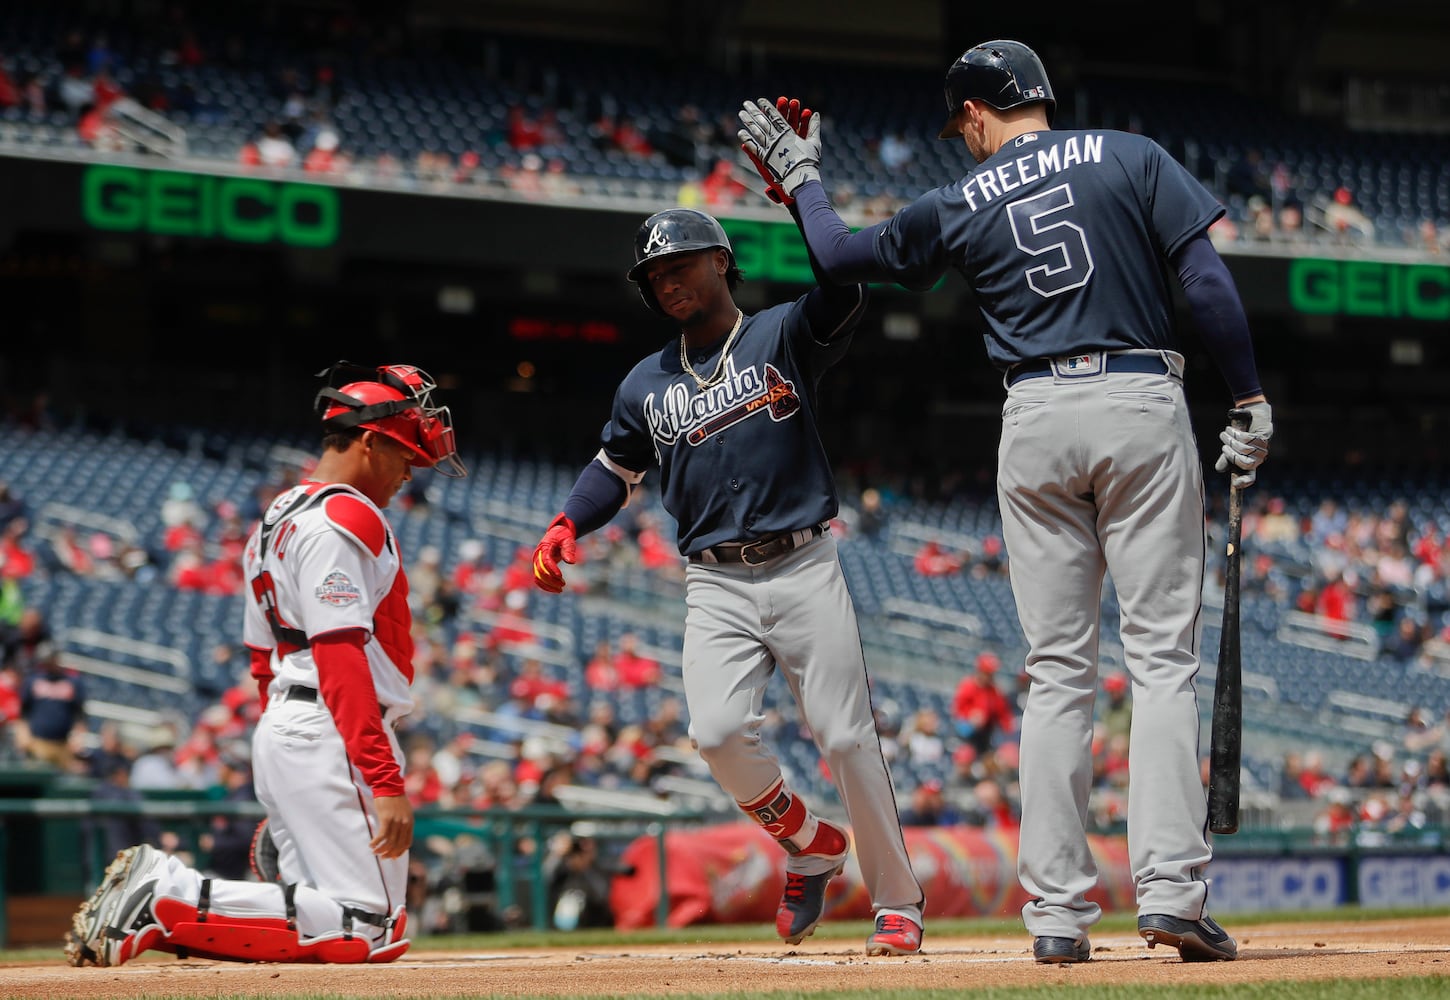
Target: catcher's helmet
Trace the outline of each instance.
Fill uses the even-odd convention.
[[[342,361],[317,374],[329,383],[319,391],[314,404],[326,434],[360,428],[382,433],[412,452],[411,465],[434,469],[451,478],[460,478],[468,474],[457,453],[449,408],[432,405],[431,392],[438,387],[430,375],[411,365],[387,365],[370,369]]]
[[[995,40],[980,44],[966,51],[949,67],[945,80],[945,97],[949,117],[938,137],[943,139],[956,138],[962,134],[961,116],[964,100],[981,100],[1000,111],[1038,101],[1045,102],[1048,122],[1052,121],[1055,110],[1055,99],[1043,64],[1034,51],[1025,44],[1010,40]]]
[[[736,269],[735,255],[724,229],[716,219],[701,211],[685,208],[676,208],[660,212],[646,219],[637,230],[634,244],[635,263],[626,276],[635,284],[646,305],[659,314],[667,315],[658,303],[644,273],[649,261],[679,253],[717,248],[723,248],[727,253],[730,272]]]

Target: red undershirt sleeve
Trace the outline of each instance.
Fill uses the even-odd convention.
[[[384,728],[375,688],[363,645],[367,634],[362,629],[348,629],[312,638],[311,648],[319,679],[320,692],[343,739],[349,759],[360,771],[376,797],[404,794],[403,778]]]
[[[250,673],[257,683],[260,701],[260,710],[265,712],[268,702],[268,687],[273,677],[270,666],[271,650],[249,649],[250,655]]]

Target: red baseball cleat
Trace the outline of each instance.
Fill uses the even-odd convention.
[[[885,913],[877,917],[875,931],[866,943],[866,952],[867,956],[904,955],[916,954],[920,950],[922,938],[922,928],[910,919],[897,914]]]

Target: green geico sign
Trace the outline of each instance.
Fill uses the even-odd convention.
[[[82,212],[87,225],[103,230],[218,239],[250,244],[277,243],[298,247],[329,247],[337,242],[340,226],[340,206],[337,191],[326,186],[280,182],[250,177],[228,177],[135,168],[115,165],[88,166],[82,180]]]
[[[751,277],[775,282],[815,284],[815,279],[803,238],[795,224],[735,219],[722,219],[721,224],[730,239],[737,263],[743,272]],[[944,277],[932,287],[939,289],[945,281]]]
[[[721,222],[730,239],[737,263],[743,272],[755,278],[785,283],[814,283],[815,280],[803,239],[794,224],[778,223],[750,220],[728,219]]]
[[[1289,271],[1288,292],[1292,307],[1302,313],[1391,318],[1442,322],[1450,318],[1450,267],[1437,264],[1403,264],[1382,262],[1304,258],[1293,261]]]

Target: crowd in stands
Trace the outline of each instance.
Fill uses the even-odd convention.
[[[571,660],[542,657],[529,607],[533,589],[529,549],[520,547],[495,566],[471,539],[449,554],[424,545],[409,563],[416,624],[416,712],[399,729],[408,757],[407,793],[417,808],[508,809],[561,802],[561,789],[571,785],[663,795],[661,777],[708,778],[689,742],[685,708],[668,666],[628,628]],[[132,798],[160,788],[239,798],[250,795],[248,749],[260,702],[237,645],[217,643],[209,676],[231,677],[200,710],[141,733],[86,713],[86,674],[64,665],[46,609],[26,602],[28,578],[95,571],[59,550],[75,546],[74,530],[35,537],[24,497],[0,483],[0,527],[9,543],[0,550],[0,656],[0,747],[9,760],[27,760],[93,779],[100,798]],[[1443,605],[1446,540],[1435,522],[1413,523],[1403,502],[1378,511],[1325,498],[1311,513],[1296,517],[1282,496],[1264,494],[1250,503],[1243,526],[1253,556],[1245,567],[1245,591],[1337,620],[1372,624],[1384,638],[1383,656],[1411,662],[1425,655],[1426,640],[1436,632],[1428,617]],[[1001,656],[984,649],[949,697],[900,712],[889,699],[878,699],[877,720],[909,823],[1013,826],[1017,818],[1017,737],[1026,670],[1004,670]],[[1285,759],[1281,787],[1264,790],[1315,809],[1306,819],[1325,838],[1434,830],[1450,816],[1446,755],[1450,748],[1450,706],[1418,706],[1399,745],[1376,741],[1341,771],[1326,769],[1323,751],[1311,746]],[[170,485],[159,513],[160,534],[141,571],[127,576],[133,586],[200,587],[235,596],[237,548],[269,497],[302,468],[286,467],[240,503],[203,503],[182,479]],[[1126,674],[1111,668],[1102,677],[1094,746],[1094,814],[1106,829],[1123,822],[1128,784],[1127,737],[1133,712]],[[600,568],[627,562],[669,581],[682,569],[647,501],[634,514],[583,540],[576,590],[587,594]],[[867,489],[842,515],[842,544],[873,544],[890,531],[890,511],[879,490]],[[177,849],[216,852],[220,872],[238,832],[220,821],[201,844],[181,844],[173,831],[149,830]],[[763,730],[773,745],[810,740],[799,721],[771,711]],[[647,710],[626,718],[614,693],[632,691],[646,697]],[[400,499],[398,518],[440,516],[419,500]],[[559,738],[520,734],[519,720],[555,725]],[[118,820],[108,835],[136,836]],[[988,571],[1005,572],[1004,556]],[[479,719],[479,725],[439,724]]]
[[[1244,567],[1243,585],[1247,593],[1261,593],[1299,611],[1323,618],[1327,633],[1342,638],[1349,638],[1348,622],[1372,627],[1381,657],[1406,665],[1428,666],[1433,655],[1450,640],[1450,585],[1446,585],[1450,564],[1444,530],[1433,516],[1415,523],[1404,500],[1392,500],[1383,511],[1347,506],[1334,497],[1323,498],[1309,514],[1295,515],[1281,496],[1268,495],[1251,501],[1244,514],[1245,537],[1252,540],[1254,554]]]
[[[558,71],[534,71],[539,78],[516,89],[474,67],[481,97],[510,102],[503,119],[479,119],[468,144],[425,142],[415,149],[380,134],[365,142],[341,123],[339,114],[367,99],[348,79],[348,65],[363,51],[369,62],[412,58],[407,38],[393,29],[341,13],[295,27],[305,48],[282,60],[251,55],[258,45],[235,30],[209,30],[204,14],[176,4],[167,19],[137,28],[133,49],[148,55],[144,70],[127,65],[125,55],[107,42],[107,25],[99,20],[67,25],[48,49],[24,54],[46,60],[44,69],[14,70],[14,53],[0,53],[0,113],[10,107],[30,120],[50,122],[57,113],[67,117],[78,142],[107,152],[133,148],[111,118],[120,103],[200,127],[221,122],[227,117],[187,75],[211,66],[235,73],[240,85],[256,87],[266,113],[250,135],[230,149],[208,149],[200,155],[224,158],[259,171],[298,171],[355,183],[413,186],[446,191],[479,190],[538,200],[568,200],[585,192],[594,170],[580,160],[584,147],[654,182],[649,195],[716,212],[738,205],[765,207],[756,174],[738,148],[734,107],[707,108],[691,100],[636,115],[608,92],[591,95],[591,104],[582,109],[558,91]],[[1389,245],[1441,256],[1450,248],[1449,220],[1422,199],[1418,218],[1378,219],[1343,177],[1328,186],[1251,145],[1226,155],[1205,180],[1230,209],[1210,233],[1221,246],[1291,246],[1308,241],[1352,246]],[[923,161],[915,140],[894,127],[870,127],[860,141],[874,175],[868,191],[859,193],[853,177],[835,177],[831,186],[837,208],[856,225],[884,219],[927,186],[947,182],[950,172],[913,174],[910,169]]]

